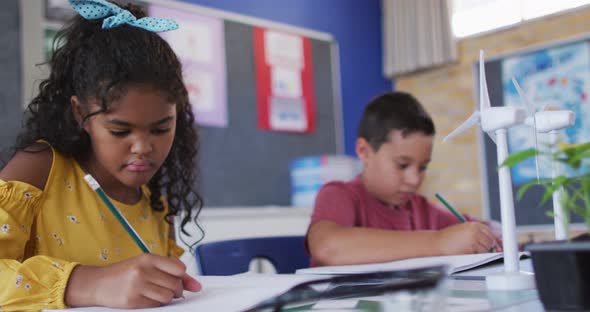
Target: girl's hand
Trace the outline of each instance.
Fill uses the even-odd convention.
[[[481,253],[489,252],[493,246],[496,250],[501,247],[495,236],[487,225],[477,222],[467,222],[445,228],[437,232],[435,244],[440,248],[440,253],[444,255]]]
[[[118,308],[134,308],[155,307],[169,303],[175,298],[181,297],[183,290],[195,292],[201,290],[201,285],[186,273],[186,267],[180,260],[151,254],[142,254],[133,258],[103,267],[83,266],[77,266],[71,274],[66,290],[65,299],[66,304],[73,307],[80,306],[104,306]]]

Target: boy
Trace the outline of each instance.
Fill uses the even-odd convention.
[[[420,103],[411,95],[399,91],[378,96],[366,107],[359,125],[356,144],[356,152],[363,165],[363,172],[352,181],[327,183],[318,193],[307,237],[307,242],[313,265],[339,265],[384,262],[407,258],[486,252],[492,247],[501,250],[499,240],[487,225],[467,216],[469,222],[461,223],[451,212],[438,208],[422,196],[416,193],[423,181],[431,156],[435,131],[433,122]]]

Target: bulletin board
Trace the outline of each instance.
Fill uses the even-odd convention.
[[[253,50],[253,25],[230,21],[224,21],[225,32],[228,106],[228,128],[216,128],[204,127],[200,128],[201,144],[200,148],[201,190],[205,200],[205,206],[237,206],[290,205],[291,191],[289,164],[295,158],[309,155],[332,154],[343,153],[340,119],[340,104],[334,91],[339,88],[334,77],[334,55],[335,43],[316,39],[311,40],[314,75],[316,110],[316,130],[312,133],[306,134],[270,131],[264,131],[257,128],[255,68]]]
[[[18,10],[19,4],[17,0],[10,0],[8,1],[0,1],[0,39],[3,43],[3,47],[0,53],[0,81],[2,82],[0,88],[0,123],[2,127],[0,134],[0,165],[4,165],[8,160],[11,155],[10,147],[14,144],[15,138],[21,125],[20,121],[22,112],[21,107],[22,100],[20,92],[21,70],[20,66],[21,58],[19,31],[19,19]]]
[[[590,92],[590,36],[583,36],[550,43],[486,60],[485,68],[489,94],[492,106],[515,105],[524,105],[510,79],[515,77],[523,89],[527,97],[539,111],[547,107],[572,110],[576,113],[575,126],[559,131],[559,141],[562,146],[582,143],[590,141],[590,108],[588,96]],[[545,189],[540,186],[533,186],[519,201],[516,197],[520,186],[537,177],[535,159],[531,159],[512,169],[512,185],[514,197],[516,222],[518,226],[540,226],[553,224],[553,218],[546,213],[553,210],[551,199],[543,205],[539,205]],[[488,136],[482,133],[482,152],[484,168],[483,176],[484,200],[488,217],[499,221],[501,217],[497,169],[497,157],[495,144]],[[534,132],[528,126],[518,126],[508,131],[509,153],[535,147]],[[540,158],[539,163],[539,178],[547,178],[551,176],[551,164],[548,159]],[[537,135],[537,147],[547,146],[548,135]],[[584,222],[578,215],[572,215],[572,223]],[[479,74],[477,64],[474,64],[474,75],[476,82]],[[564,174],[575,176],[575,172],[565,169]]]

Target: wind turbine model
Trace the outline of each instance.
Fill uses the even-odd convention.
[[[531,289],[535,287],[533,274],[519,271],[519,260],[513,198],[510,169],[506,166],[500,166],[498,170],[502,228],[504,259],[504,272],[486,276],[487,289],[506,290]],[[507,129],[523,122],[528,115],[524,109],[512,106],[492,107],[490,103],[485,74],[484,59],[484,53],[481,49],[479,63],[479,85],[480,89],[479,96],[480,110],[473,113],[466,121],[444,138],[445,142],[479,122],[481,129],[489,135],[496,144],[498,165],[502,164],[508,155],[507,136]]]
[[[535,112],[533,106],[528,100],[526,95],[514,77],[513,76],[512,81],[520,97],[527,107],[529,111],[529,116],[525,119],[524,123],[529,126],[534,128],[535,134],[535,146],[537,141],[536,133],[545,133],[549,135],[549,144],[554,152],[557,145],[558,135],[557,131],[573,126],[575,122],[575,113],[570,110],[548,110],[539,112]],[[562,206],[561,199],[563,190],[562,188],[552,194],[554,215],[555,237],[556,240],[563,240],[569,238],[567,219],[568,219]],[[555,178],[561,174],[560,165],[558,162],[552,160],[551,164],[552,170],[552,177]],[[537,180],[539,177],[538,158],[535,159],[537,170]]]

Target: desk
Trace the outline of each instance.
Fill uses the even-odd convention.
[[[485,275],[503,271],[503,263],[494,264],[456,274],[449,277],[435,290],[413,294],[401,292],[377,297],[327,301],[283,310],[292,312],[299,311],[364,311],[368,312],[405,311],[525,311],[545,311],[535,289],[519,291],[491,291],[486,289]],[[530,258],[519,261],[521,271],[533,272],[532,262]]]
[[[361,312],[436,311],[464,312],[481,311],[525,311],[530,312],[545,311],[537,296],[536,290],[518,291],[486,291],[484,280],[459,280],[447,279],[437,289],[415,294],[398,292],[376,297],[322,301],[312,304],[306,304],[281,310],[291,312],[316,311],[328,312],[339,311]],[[133,312],[150,312],[167,311],[171,312],[196,311],[236,312],[252,306],[260,301],[281,293],[296,283],[305,281],[305,277],[294,275],[279,275],[253,274],[248,276],[206,277],[202,278],[205,288],[200,293],[192,294],[185,293],[187,299],[174,301],[171,305],[150,309],[137,309]],[[128,312],[129,310],[94,307],[72,309],[68,311],[93,312]]]
[[[443,282],[441,286],[430,294],[426,293],[411,294],[407,293],[394,293],[382,296],[357,299],[345,299],[306,305],[282,310],[287,312],[320,311],[344,311],[367,312],[408,311],[459,311],[463,312],[478,311],[525,311],[530,312],[545,311],[538,297],[536,290],[516,291],[486,291],[484,280],[456,280],[450,279]]]
[[[282,310],[291,312],[300,311],[365,311],[369,312],[406,311],[534,311],[545,311],[534,289],[522,291],[488,291],[485,287],[485,279],[478,279],[464,280],[451,277],[442,282],[435,290],[430,290],[417,293],[398,292],[376,297],[323,301],[313,304],[307,304]],[[241,311],[261,301],[279,294],[299,283],[312,279],[325,277],[326,276],[299,275],[253,274],[249,273],[232,276],[208,276],[196,277],[203,283],[204,289],[198,293],[185,293],[186,299],[176,301],[169,305],[155,309],[137,309],[133,312],[182,311],[201,311],[232,312]],[[118,311],[125,312],[130,310],[91,307],[71,310],[89,312],[107,312]],[[528,259],[521,261],[523,269],[527,267]]]

